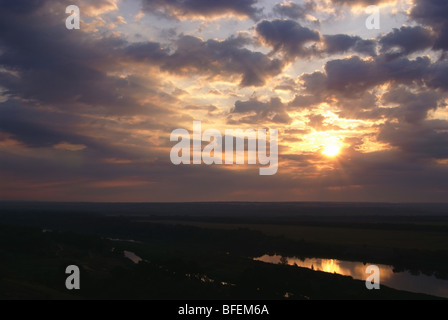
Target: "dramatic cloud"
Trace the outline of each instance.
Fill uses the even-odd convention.
[[[116,107],[117,112],[134,112],[136,104],[131,97],[134,85],[130,79],[126,80],[118,77],[110,76],[119,57],[115,57],[111,54],[124,44],[123,39],[108,37],[96,40],[90,38],[85,33],[68,34],[66,29],[60,27],[60,19],[44,10],[44,14],[22,12],[3,7],[0,11],[1,21],[0,35],[1,39],[0,46],[1,50],[0,63],[8,72],[0,72],[0,83],[9,95],[26,99],[34,99],[42,103],[72,103],[76,102],[97,107],[103,106]],[[34,27],[29,28],[30,22]]]
[[[242,74],[241,86],[259,86],[264,84],[266,78],[271,77],[280,73],[283,67],[283,63],[279,60],[269,58],[265,55],[259,52],[254,52],[242,47],[243,43],[237,39],[232,38],[224,41],[208,40],[203,42],[201,39],[189,36],[185,36],[178,39],[176,52],[171,55],[162,66],[162,69],[177,73],[187,71],[212,73],[213,75],[226,74]]]
[[[217,17],[232,14],[230,15],[250,17],[256,21],[261,13],[261,9],[255,7],[258,1],[256,0],[215,0],[211,1],[207,0],[143,0],[143,8],[145,11],[152,12],[157,11],[169,17],[180,19],[200,17],[202,18],[213,17]]]
[[[389,123],[383,125],[378,136],[380,140],[387,142],[405,152],[413,155],[419,158],[432,159],[444,159],[448,158],[448,121],[428,120],[418,125]]]
[[[25,1],[0,1],[0,177],[0,200],[149,201],[269,201],[273,200],[396,201],[445,201],[448,191],[448,139],[447,135],[448,73],[447,46],[448,30],[446,1],[428,0],[403,1],[333,0],[286,1],[132,0],[74,0],[81,13],[81,30],[68,30],[65,25],[67,3],[59,0]],[[203,129],[250,128],[279,128],[279,170],[275,176],[259,177],[258,166],[175,166],[170,162],[171,132],[181,127],[191,132],[193,120],[201,120]],[[381,5],[381,30],[366,30],[363,8],[373,4]],[[339,148],[341,153],[332,157],[321,153],[326,148]]]
[[[320,36],[319,32],[303,27],[297,22],[290,20],[277,20],[269,21],[265,20],[259,23],[256,27],[256,31],[262,42],[266,45],[272,48],[274,52],[280,52],[284,54],[287,59],[292,59],[298,57],[307,57],[317,52],[317,49],[306,45],[318,42],[320,41]]]
[[[344,53],[350,50],[357,53],[364,54],[372,56],[376,56],[376,47],[377,45],[375,40],[365,40],[357,36],[351,36],[343,34],[338,34],[334,35],[324,35],[325,52],[329,54],[335,54]]]
[[[404,26],[399,29],[393,29],[393,32],[384,35],[379,41],[381,48],[380,52],[391,58],[394,58],[420,51],[427,49],[433,46],[435,39],[434,34],[429,30],[420,26],[412,27],[406,27]]]
[[[437,108],[438,104],[439,97],[435,92],[425,91],[417,93],[412,93],[407,89],[403,87],[395,88],[383,95],[383,99],[385,103],[390,104],[398,104],[400,108],[400,113],[402,113],[406,122],[415,123],[420,122],[426,118],[429,110],[433,110]]]
[[[137,61],[142,61],[159,65],[162,70],[181,75],[201,74],[213,77],[239,75],[241,76],[240,85],[244,87],[247,86],[260,86],[264,84],[266,79],[279,74],[282,70],[284,63],[277,59],[271,59],[265,55],[259,52],[250,51],[244,47],[248,40],[240,37],[232,37],[223,41],[211,40],[204,41],[199,38],[191,36],[181,36],[175,43],[177,47],[175,51],[171,54],[161,48],[160,44],[151,42],[133,44],[125,49],[127,56]]]
[[[278,3],[273,8],[273,13],[283,18],[288,18],[297,20],[300,19],[306,20],[308,14],[312,13],[316,9],[316,5],[313,1],[309,1],[302,4],[298,4],[294,2]]]
[[[448,50],[448,2],[444,1],[436,0],[416,0],[412,9],[410,13],[410,17],[416,21],[425,25],[430,26],[438,33],[438,36],[434,46],[435,50],[436,49]]]
[[[325,72],[316,71],[310,74],[303,74],[300,78],[304,93],[298,95],[288,104],[294,108],[304,108],[317,105],[324,102],[339,107],[341,111],[340,116],[351,117],[358,119],[397,119],[416,124],[426,119],[429,111],[434,110],[443,105],[443,101],[447,97],[445,84],[447,65],[445,61],[441,61],[433,63],[427,58],[418,57],[414,61],[406,58],[398,58],[390,61],[387,55],[365,60],[356,56],[345,59],[331,60],[327,62],[324,68]],[[387,108],[381,107],[376,93],[377,87],[387,85],[390,89],[382,95],[382,102]]]
[[[235,106],[232,112],[234,114],[242,114],[247,115],[241,119],[240,118],[240,122],[245,123],[258,123],[269,122],[281,124],[286,124],[291,122],[291,118],[289,116],[286,111],[285,105],[281,102],[279,98],[272,98],[267,102],[261,102],[256,99],[252,99],[247,101],[236,101]]]
[[[361,93],[376,86],[391,82],[396,83],[410,84],[420,82],[426,78],[431,66],[431,61],[426,57],[419,57],[414,60],[403,58],[390,61],[381,56],[374,59],[364,60],[357,56],[348,58],[328,61],[325,66],[325,74],[319,71],[312,74],[306,74],[301,77],[304,82],[304,86],[308,92],[315,93],[324,90],[335,91],[350,96],[357,96]]]
[[[72,143],[87,145],[92,144],[89,138],[75,133],[74,127],[79,119],[73,116],[63,116],[44,110],[39,110],[35,107],[13,100],[8,101],[0,104],[2,116],[0,119],[0,130],[12,134],[22,142],[31,147],[48,147],[56,144],[62,141],[68,141]]]
[[[323,96],[318,95],[306,94],[299,94],[301,95],[296,95],[294,99],[288,103],[290,107],[307,108],[311,108],[316,105],[325,100],[321,97]]]
[[[448,61],[439,61],[431,66],[430,70],[426,76],[426,81],[429,86],[434,88],[438,88],[444,90],[444,91],[448,91]]]
[[[377,44],[376,40],[365,40],[358,36],[350,36],[345,34],[325,35],[321,36],[319,32],[302,26],[298,23],[292,20],[276,20],[270,21],[264,20],[257,25],[256,30],[261,42],[265,45],[272,48],[273,52],[280,52],[289,60],[300,57],[319,56],[324,53],[331,55],[345,53],[349,51],[365,55],[376,56],[377,54],[376,50]]]

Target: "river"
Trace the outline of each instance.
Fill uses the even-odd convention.
[[[424,274],[414,275],[407,271],[401,272],[394,272],[392,266],[379,264],[373,264],[379,267],[380,273],[380,283],[392,288],[413,292],[430,294],[436,296],[448,298],[448,281]],[[365,280],[369,275],[365,273],[366,267],[370,264],[365,264],[361,262],[347,261],[332,259],[310,258],[301,259],[297,257],[286,257],[286,260],[279,255],[265,255],[253,259],[263,262],[277,264],[282,262],[287,264],[331,273],[335,273],[343,275],[350,276],[355,279],[361,280]]]

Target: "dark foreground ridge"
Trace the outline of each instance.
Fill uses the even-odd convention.
[[[301,257],[331,257],[341,259],[391,264],[398,270],[409,270],[415,273],[422,272],[447,278],[448,252],[442,247],[434,247],[432,243],[410,244],[399,237],[432,235],[443,241],[448,236],[447,217],[443,212],[445,205],[431,205],[426,216],[423,205],[272,203],[105,204],[71,203],[23,203],[1,202],[0,207],[0,298],[5,299],[212,299],[299,299],[433,299],[437,297],[401,291],[382,286],[380,290],[367,290],[364,281],[345,276],[306,269],[295,266],[263,263],[252,259],[265,254],[277,254]],[[65,268],[69,265],[78,265],[81,271],[81,289],[69,291],[65,286]],[[368,243],[359,242],[356,236],[360,232],[376,235],[394,234],[398,237],[391,247],[388,242],[373,241]],[[340,231],[347,233],[353,232],[353,241],[339,242],[334,238],[324,238],[325,234]],[[142,260],[137,264],[124,257],[124,251],[135,253]]]

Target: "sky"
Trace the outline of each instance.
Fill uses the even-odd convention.
[[[448,0],[308,0],[302,1],[256,0],[0,0],[0,200],[157,202],[186,201],[286,201],[447,202],[448,196]],[[278,129],[278,171],[272,175],[259,175],[260,165],[172,164],[169,154],[176,142],[169,140],[173,130],[183,128],[192,133],[193,121],[201,121],[202,130],[214,129],[224,133],[226,129]],[[65,11],[70,4],[79,7],[80,29],[67,29],[66,21],[70,14]],[[372,13],[365,8],[375,4],[379,14],[379,29],[367,28],[366,23]]]

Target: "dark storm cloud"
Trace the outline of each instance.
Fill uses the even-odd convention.
[[[397,108],[390,106],[386,107],[382,107],[380,99],[376,90],[372,89],[355,95],[347,96],[342,94],[330,93],[326,98],[327,103],[335,106],[339,110],[335,112],[340,118],[351,119],[376,120],[385,119],[391,119],[395,117]]]
[[[443,120],[426,120],[418,125],[403,123],[387,123],[381,127],[378,137],[379,141],[387,142],[405,152],[421,158],[434,159],[444,159],[448,158],[448,122]]]
[[[302,93],[297,95],[289,104],[289,108],[309,108],[320,103],[325,102],[340,109],[339,116],[360,119],[394,119],[416,124],[426,119],[429,111],[437,109],[441,104],[446,95],[448,62],[444,61],[439,61],[432,63],[428,57],[418,57],[413,60],[402,58],[390,59],[383,54],[372,59],[363,60],[356,56],[344,59],[331,60],[327,62],[324,68],[324,72],[318,71],[300,76],[299,81],[302,86]],[[384,94],[381,103],[377,99],[376,87],[385,84],[389,84],[389,92]],[[388,108],[383,108],[380,103],[387,104]]]
[[[348,96],[357,96],[361,93],[378,85],[389,82],[410,84],[423,81],[427,75],[431,65],[430,59],[426,57],[418,57],[414,60],[410,60],[406,58],[402,58],[390,61],[382,56],[380,56],[372,60],[363,60],[356,55],[350,58],[333,60],[328,61],[325,66],[325,73],[317,71],[311,74],[305,74],[300,77],[304,82],[304,88],[311,93],[315,93],[321,90],[328,90],[338,92]]]
[[[45,103],[55,104],[76,103],[80,103],[91,106],[96,108],[103,107],[107,108],[108,112],[116,114],[129,114],[143,111],[129,95],[139,86],[128,79],[121,79],[109,76],[90,68],[72,64],[59,65],[59,68],[40,70],[39,67],[21,72],[21,76],[17,79],[11,79],[11,77],[0,75],[0,81],[3,86],[7,88],[7,93],[12,96],[35,100]]]
[[[435,25],[442,24],[447,22],[448,16],[448,2],[441,0],[415,0],[414,5],[411,10],[410,15],[411,18],[421,23],[428,25]]]
[[[36,100],[42,103],[69,104],[77,102],[96,107],[104,106],[119,113],[126,113],[135,112],[138,107],[130,94],[139,86],[127,79],[111,76],[106,73],[113,71],[118,60],[113,54],[126,43],[123,39],[108,37],[95,40],[85,33],[81,32],[69,32],[61,22],[60,17],[49,10],[23,11],[18,11],[2,3],[0,10],[0,65],[10,72],[0,72],[0,83],[10,96]]]
[[[164,61],[169,54],[168,49],[162,48],[161,44],[156,42],[141,42],[137,43],[133,43],[127,46],[124,50],[125,55],[130,58],[136,61],[141,61],[153,63],[160,63]]]
[[[293,19],[306,19],[306,16],[314,11],[316,7],[315,1],[309,1],[303,4],[298,4],[294,2],[281,3],[277,3],[273,8],[273,13],[278,16]]]
[[[123,124],[99,119],[79,118],[72,114],[60,114],[47,110],[36,110],[35,106],[9,100],[0,105],[0,143],[2,147],[2,157],[0,157],[0,170],[2,177],[2,195],[15,190],[15,194],[25,198],[54,200],[63,199],[79,200],[79,197],[87,197],[91,200],[98,200],[102,194],[107,195],[119,189],[123,195],[137,191],[138,187],[132,185],[145,185],[148,181],[158,180],[160,175],[167,175],[171,164],[153,160],[161,153],[155,149],[147,150],[140,145],[148,145],[144,138],[123,135]],[[82,148],[72,150],[64,148],[64,144],[78,145]],[[5,138],[4,129],[9,133],[5,135],[19,144],[10,144]]]
[[[303,82],[303,88],[304,88],[306,92],[313,94],[317,94],[323,90],[321,89],[325,89],[325,83],[327,79],[327,77],[325,73],[318,71],[316,71],[310,74],[305,73],[300,76],[300,80]]]
[[[322,98],[320,95],[302,94],[304,95],[299,94],[294,96],[294,100],[290,101],[288,105],[293,108],[310,108],[319,103],[322,102]]]
[[[446,50],[444,51],[448,50],[448,22],[445,22],[441,28],[437,39],[434,45],[434,49],[438,50],[439,49]]]
[[[434,110],[438,107],[439,95],[428,90],[422,92],[414,93],[403,87],[398,87],[392,89],[383,95],[383,101],[387,104],[396,104],[400,107],[398,110],[398,117],[402,116],[406,122],[415,124],[424,120],[427,116],[429,110]]]
[[[298,57],[320,56],[323,54],[331,55],[345,53],[350,51],[369,56],[376,56],[377,44],[376,40],[365,40],[358,36],[352,36],[344,34],[328,35],[321,36],[319,32],[302,26],[298,22],[291,20],[281,20],[277,19],[271,21],[265,20],[259,23],[256,27],[257,34],[261,42],[265,45],[272,48],[272,52],[279,52],[283,54],[288,61]],[[318,47],[319,43],[323,48]]]
[[[436,41],[434,45],[434,49],[448,50],[448,2],[441,0],[416,0],[411,10],[410,14],[410,18],[418,22],[428,26],[431,26],[436,33],[437,31],[437,37]]]
[[[383,82],[386,75],[376,67],[375,63],[369,61],[365,61],[356,56],[346,59],[332,60],[326,63],[325,67],[326,75],[326,83],[324,84],[327,89],[347,93],[345,94],[352,95],[370,88]]]
[[[181,36],[177,42],[177,49],[173,54],[166,56],[161,65],[162,70],[168,71],[176,74],[185,75],[193,73],[206,74],[213,76],[224,75],[241,75],[240,85],[244,87],[249,86],[260,86],[264,84],[267,79],[279,74],[283,69],[284,63],[277,59],[271,59],[262,53],[249,50],[242,46],[247,42],[244,39],[232,37],[223,41],[211,40],[204,41],[199,38],[191,36]]]
[[[247,86],[260,86],[264,84],[267,79],[279,74],[283,69],[285,63],[277,59],[272,59],[264,54],[247,49],[243,47],[252,41],[248,38],[237,36],[233,36],[225,40],[220,41],[211,39],[206,41],[194,36],[181,35],[174,43],[176,47],[171,54],[168,49],[163,48],[160,43],[154,42],[143,42],[130,44],[120,49],[116,54],[136,62],[144,62],[149,65],[158,66],[161,70],[180,75],[187,75],[196,74],[207,75],[213,77],[223,75],[241,75],[241,80],[240,85],[244,87]]]
[[[435,37],[432,31],[421,26],[411,27],[402,26],[400,29],[394,28],[393,31],[381,37],[379,43],[381,46],[380,52],[391,58],[395,58],[401,56],[424,50],[432,47],[435,41]]]
[[[317,49],[312,46],[308,47],[304,46],[311,43],[316,43],[320,41],[320,36],[319,32],[310,29],[306,27],[303,27],[298,23],[292,20],[281,20],[277,19],[270,21],[265,20],[259,23],[256,27],[257,34],[260,38],[262,43],[272,48],[274,52],[280,52],[284,54],[287,59],[292,59],[298,57],[307,57],[316,53]]]
[[[158,12],[166,16],[178,19],[181,19],[187,17],[210,17],[221,16],[227,14],[231,14],[239,16],[246,16],[251,18],[257,20],[260,15],[262,10],[256,7],[258,0],[188,0],[142,0],[144,10],[148,12]]]
[[[160,151],[153,150],[149,156],[147,149],[140,146],[150,146],[146,136],[127,135],[138,128],[167,131],[167,125],[172,117],[167,110],[147,102],[138,102],[141,97],[162,102],[175,100],[158,89],[158,84],[152,79],[143,79],[136,75],[119,76],[123,66],[123,58],[137,52],[125,39],[77,31],[69,31],[64,27],[65,5],[55,1],[26,1],[21,8],[16,2],[0,2],[0,85],[8,96],[8,100],[0,104],[0,135],[9,137],[21,147],[9,144],[8,139],[2,141],[4,150],[0,167],[25,181],[51,182],[69,180],[88,180],[118,178],[137,173],[141,167],[131,165],[156,157]],[[128,123],[128,117],[137,117],[144,114],[143,119],[134,119]],[[70,152],[70,146],[79,147],[79,151]],[[159,121],[162,116],[166,120],[164,125]],[[95,1],[93,5],[101,5],[103,1]],[[130,162],[126,168],[120,161]],[[104,163],[108,159],[112,163]],[[145,172],[151,171],[145,167]]]
[[[292,120],[287,113],[284,105],[279,98],[272,98],[266,102],[262,102],[256,99],[251,99],[247,101],[236,101],[234,109],[232,110],[232,114],[239,114],[246,115],[238,121],[244,123],[256,123],[269,122],[286,124],[291,122]]]
[[[117,164],[100,161],[100,150],[89,148],[78,152],[68,152],[60,150],[53,151],[50,155],[45,151],[30,149],[30,152],[39,152],[48,155],[41,157],[33,155],[27,158],[13,153],[4,154],[0,159],[0,168],[8,168],[8,172],[2,172],[2,182],[0,186],[3,196],[13,190],[16,196],[31,199],[52,201],[66,199],[78,202],[80,198],[92,201],[110,201],[110,196],[127,197],[131,200],[133,195],[138,194],[141,200],[164,187],[152,188],[152,182],[160,182],[165,181],[160,177],[165,176],[166,180],[170,180],[170,171],[172,167],[171,163],[149,162],[143,161]],[[114,152],[115,157],[120,153]]]
[[[346,105],[347,104],[341,103],[340,104],[343,110],[337,113],[339,117],[344,118],[366,120],[392,119],[399,114],[398,107],[391,107],[383,108],[385,107],[365,108],[368,109],[364,111],[363,104],[358,104],[358,109],[345,109]]]
[[[51,148],[62,142],[77,145],[81,145],[85,147],[82,153],[88,153],[92,161],[91,165],[95,166],[94,162],[104,158],[120,158],[135,159],[143,155],[134,145],[127,146],[124,144],[119,147],[113,145],[110,141],[117,142],[126,139],[119,130],[114,133],[114,129],[126,129],[126,125],[115,123],[114,121],[105,119],[91,119],[71,113],[60,113],[45,109],[37,108],[34,104],[13,100],[9,100],[0,104],[0,132],[11,134],[12,138],[22,143],[25,147],[37,150],[40,148]],[[141,125],[137,123],[132,127],[137,128],[157,128],[154,124]],[[95,132],[100,132],[102,136],[95,136]],[[106,132],[108,136],[103,136]]]
[[[342,187],[348,183],[360,186],[358,190],[352,190],[347,193],[352,194],[357,194],[356,199],[364,199],[374,195],[373,198],[388,201],[429,201],[427,200],[436,201],[444,196],[436,191],[445,193],[448,188],[448,184],[445,178],[448,172],[446,166],[441,166],[425,159],[420,159],[413,154],[405,153],[398,149],[370,153],[350,152],[350,156],[341,160],[341,169],[347,177],[347,181],[339,181],[339,183]],[[338,184],[338,178],[337,173],[332,173],[328,180],[333,180],[335,184]]]
[[[448,91],[448,61],[438,61],[438,62],[432,65],[426,77],[426,81],[429,86],[434,88],[438,88],[444,90],[444,91]]]
[[[319,71],[309,74],[302,74],[299,78],[302,83],[302,88],[304,93],[300,94],[296,94],[293,100],[289,102],[288,106],[293,109],[296,108],[311,108],[316,105],[326,100],[328,93],[325,87],[326,75]]]
[[[351,50],[358,53],[372,56],[376,56],[376,47],[377,45],[375,40],[365,40],[358,36],[351,36],[343,34],[337,34],[335,35],[324,35],[323,39],[325,46],[325,52],[331,55],[331,54],[344,53]]]
[[[9,100],[0,104],[0,132],[7,132],[13,134],[16,139],[18,139],[29,147],[50,147],[62,141],[68,141],[77,144],[88,144],[92,141],[89,138],[78,135],[70,130],[76,122],[76,117],[68,115],[59,115],[52,112],[42,110],[38,110],[34,107],[18,101]]]

